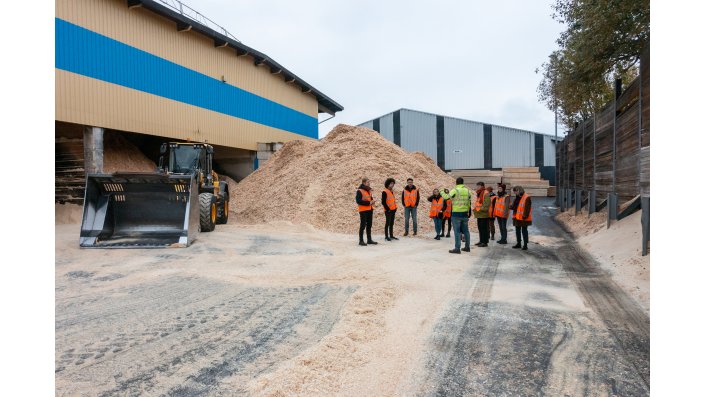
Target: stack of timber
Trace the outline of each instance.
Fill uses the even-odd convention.
[[[60,204],[69,203],[81,205],[83,203],[85,182],[83,146],[82,139],[77,139],[57,138],[55,142],[55,202]]]
[[[486,186],[490,185],[494,186],[502,181],[503,173],[501,170],[496,171],[480,169],[472,170],[459,170],[451,170],[449,173],[453,178],[462,177],[466,186],[474,186],[478,182],[484,182]]]
[[[522,186],[529,195],[539,197],[548,197],[549,181],[541,179],[540,173],[538,167],[506,167],[502,169],[503,181],[509,190],[514,186]]]

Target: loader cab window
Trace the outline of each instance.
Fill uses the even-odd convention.
[[[179,145],[172,148],[169,160],[169,170],[174,173],[191,173],[199,166],[201,150],[190,145]]]

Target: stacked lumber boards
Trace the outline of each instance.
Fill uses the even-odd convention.
[[[501,182],[506,184],[509,191],[513,186],[522,186],[529,195],[540,197],[555,196],[555,187],[551,187],[548,180],[542,180],[538,167],[506,167],[501,170],[487,170],[483,169],[465,170],[460,169],[456,170],[452,170],[448,173],[455,178],[462,177],[466,186],[473,186],[478,182],[482,181],[488,186],[496,186],[496,184]]]
[[[507,186],[508,189],[514,186],[522,186],[528,195],[539,197],[548,197],[549,181],[541,179],[540,173],[538,167],[506,167],[502,169],[503,177],[503,181]]]
[[[487,185],[491,185],[493,186],[501,182],[504,173],[500,170],[497,171],[480,169],[474,170],[451,170],[449,174],[455,178],[462,177],[466,186],[474,186],[478,182],[482,181]]]
[[[83,152],[83,141],[80,139],[75,139],[57,138],[55,144],[55,203],[70,203],[82,205],[84,197],[85,185],[84,159]]]

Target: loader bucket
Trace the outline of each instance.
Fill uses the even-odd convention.
[[[80,237],[80,246],[95,248],[140,248],[185,247],[191,244],[196,237],[199,225],[198,190],[196,179],[191,175],[167,175],[155,173],[120,173],[118,174],[88,174],[86,182],[83,215]]]

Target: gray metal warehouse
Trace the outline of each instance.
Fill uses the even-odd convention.
[[[439,167],[447,171],[462,169],[500,169],[504,167],[538,167],[542,178],[548,180],[551,185],[555,185],[555,154],[556,140],[554,136],[531,131],[435,114],[402,108],[358,125],[378,131],[382,136],[409,151],[421,151],[435,160]]]

